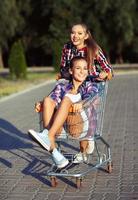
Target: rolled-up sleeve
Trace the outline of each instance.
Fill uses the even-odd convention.
[[[51,92],[49,95],[49,97],[53,99],[55,102],[57,106],[60,102],[61,102],[63,94],[62,95],[63,91],[63,83],[58,83],[55,87]]]

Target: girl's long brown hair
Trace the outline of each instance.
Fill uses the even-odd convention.
[[[101,49],[92,36],[90,31],[87,26],[88,25],[86,25],[82,23],[78,24],[75,24],[72,26],[79,25],[83,27],[83,28],[86,32],[87,35],[88,33],[88,37],[85,41],[85,42],[87,49],[87,55],[86,59],[89,67],[90,72],[92,69],[92,65],[94,64],[94,60],[97,55],[99,50],[101,50]]]

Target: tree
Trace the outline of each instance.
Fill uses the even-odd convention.
[[[111,47],[111,50],[115,56],[115,60],[117,63],[121,63],[124,61],[123,56],[123,52],[126,47],[127,46],[131,44],[135,34],[134,30],[135,28],[134,20],[136,16],[136,0],[116,0],[116,2],[115,2],[112,0],[110,0],[110,6],[106,13],[106,18],[107,18],[109,23],[105,23],[105,30],[107,33],[107,35],[108,41]]]
[[[21,79],[25,79],[27,74],[27,66],[25,57],[24,52],[23,46],[21,41],[20,40],[16,42],[15,42],[12,47],[11,49],[9,58],[8,63],[9,65],[11,78]]]
[[[115,59],[114,61],[121,63],[123,62],[123,52],[126,47],[127,46],[131,44],[134,39],[135,35],[135,22],[137,18],[137,10],[136,12],[137,5],[136,0],[115,0],[117,1],[111,0],[93,0],[91,1],[87,1],[83,2],[83,10],[82,19],[83,17],[85,23],[88,24],[94,36],[102,48],[106,50],[108,55],[109,54],[113,53]]]
[[[138,17],[138,11],[137,13],[138,7],[138,3],[136,3],[134,7],[133,14],[132,12],[133,20],[133,29],[134,33],[133,38],[129,44],[126,44],[123,53],[124,51],[124,58],[128,61],[126,62],[131,62],[133,63],[138,62],[138,19],[137,21]]]
[[[23,28],[24,24],[24,16],[25,14],[24,9],[28,2],[29,5],[29,1],[25,2],[21,0],[20,1],[16,0],[2,0],[4,1],[0,1],[0,67],[3,67],[4,63],[3,65],[2,53],[4,48],[8,48],[8,41],[12,39],[13,36],[19,37],[19,35],[21,32]],[[22,3],[24,2],[24,4]]]
[[[41,51],[37,51],[38,54],[42,52],[46,55],[53,55],[53,63],[57,70],[59,66],[59,58],[61,54],[61,49],[63,45],[69,38],[69,34],[70,28],[72,24],[81,22],[87,24],[91,31],[93,36],[105,52],[112,57],[112,61],[121,62],[124,60],[123,55],[127,47],[131,47],[130,52],[136,52],[137,32],[137,14],[137,6],[136,0],[116,0],[116,3],[112,0],[89,0],[85,1],[79,0],[40,0],[38,1],[31,1],[31,15],[27,16],[23,15],[26,23],[24,28],[22,32],[22,36],[28,50],[32,49],[36,50],[40,49]],[[23,3],[23,0],[18,1]],[[26,13],[27,8],[26,10],[22,13]],[[38,56],[34,55],[35,59]]]
[[[73,24],[79,22],[81,22],[81,15],[80,2],[77,0],[67,0],[69,1],[63,0],[56,0],[58,1],[53,1],[52,10],[51,23],[49,27],[49,41],[51,45],[53,56],[53,64],[57,72],[57,69],[59,72],[59,67],[61,55],[61,51],[64,43],[68,41],[69,39],[70,29]],[[54,61],[57,60],[57,62]],[[50,38],[51,36],[51,40]]]

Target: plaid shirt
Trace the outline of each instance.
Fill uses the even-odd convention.
[[[50,93],[49,97],[51,97],[56,103],[57,106],[62,100],[65,95],[70,92],[70,91],[73,87],[73,85],[71,81],[69,82],[70,81],[66,81],[60,82],[59,80],[56,85],[52,92]],[[82,101],[83,100],[85,100],[96,95],[98,92],[98,87],[96,83],[89,81],[84,81],[82,84],[78,89],[78,93],[80,93]]]
[[[61,74],[62,78],[69,79],[70,76],[69,73],[70,62],[73,57],[78,56],[86,57],[87,53],[87,48],[85,47],[81,49],[78,50],[72,43],[73,42],[69,42],[65,44],[63,48],[62,53],[60,69]],[[94,65],[92,65],[92,71],[89,72],[90,75],[96,76],[102,71],[104,71],[108,73],[112,73],[112,69],[110,65],[108,63],[103,53],[99,50],[99,54],[98,54],[97,58],[94,59]]]

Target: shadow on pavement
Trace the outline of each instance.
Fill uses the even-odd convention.
[[[51,187],[51,184],[50,177],[47,179],[46,180],[47,175],[47,171],[51,165],[51,164],[47,162],[45,158],[41,156],[40,159],[35,157],[32,161],[22,172],[27,175],[30,175],[36,178],[43,183],[50,187]],[[76,184],[74,183],[72,182],[74,181],[67,179],[69,178],[63,177],[57,177],[57,180],[59,180],[65,183],[66,184],[70,185],[72,187],[76,188]]]
[[[3,150],[17,149],[22,148],[32,148],[33,146],[29,141],[28,136],[24,133],[22,132],[10,123],[9,122],[5,120],[0,118],[0,133],[1,131],[0,138],[0,149]],[[25,141],[28,140],[28,142]]]
[[[12,168],[12,163],[1,157],[0,158],[0,163],[1,163],[10,168]]]
[[[26,175],[30,175],[50,187],[51,186],[51,182],[47,179],[46,180],[47,171],[51,165],[51,161],[52,161],[50,158],[49,153],[42,149],[41,151],[38,147],[39,146],[32,143],[32,139],[25,133],[22,132],[12,124],[4,119],[0,118],[0,150],[2,150],[6,152],[0,158],[0,163],[4,165],[9,168],[14,168],[12,167],[17,166],[13,163],[17,160],[20,161],[17,163],[21,163],[25,161],[26,161],[27,165],[26,167],[26,164],[21,165],[19,170],[24,174]],[[59,179],[73,187],[75,187],[75,184],[71,181],[63,177],[64,178],[59,178]],[[68,144],[62,141],[62,145],[65,146],[69,148],[73,148],[73,146]],[[78,148],[74,147],[74,150],[78,150]],[[27,150],[30,149],[29,151]]]
[[[27,168],[25,165],[21,165],[21,167],[25,167],[24,169],[20,169],[23,174],[30,175],[36,178],[42,182],[48,185],[50,185],[49,181],[42,177],[43,175],[44,177],[45,173],[41,173],[42,167],[45,168],[50,166],[50,163],[49,163],[43,160],[46,160],[48,156],[48,153],[43,151],[39,150],[37,145],[32,144],[32,143],[28,135],[22,132],[9,122],[4,119],[0,118],[0,150],[4,150],[4,154],[1,155],[0,159],[0,163],[6,166],[7,167],[12,168],[16,165],[14,165],[15,160],[19,159],[19,163],[22,163],[23,160],[28,162],[25,163],[28,163]],[[30,151],[27,150],[30,149]],[[42,156],[39,155],[42,154]]]

